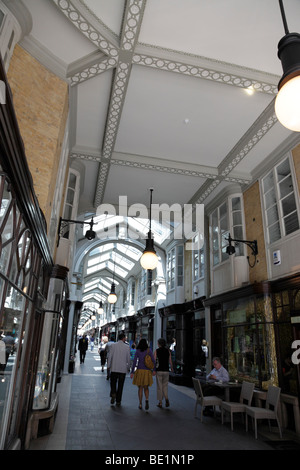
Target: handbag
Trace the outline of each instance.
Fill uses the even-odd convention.
[[[154,366],[154,364],[152,360],[150,355],[149,354],[149,349],[148,347],[147,353],[144,359],[145,366],[149,369],[153,370]]]

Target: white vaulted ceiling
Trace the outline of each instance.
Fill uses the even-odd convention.
[[[100,203],[119,205],[119,196],[127,196],[128,204],[141,203],[148,206],[150,187],[154,188],[153,203],[206,203],[232,182],[244,187],[253,181],[263,161],[290,139],[295,139],[295,134],[287,130],[277,121],[274,111],[274,101],[282,69],[277,54],[277,46],[284,33],[278,0],[21,0],[32,16],[32,29],[20,44],[45,65],[70,84],[70,163],[79,160],[85,168],[85,178],[79,208],[81,214],[95,213]],[[290,31],[300,32],[300,0],[285,0],[284,4]]]
[[[282,70],[277,54],[277,45],[284,33],[278,0],[120,0],[22,0],[34,19],[32,29],[21,44],[54,72],[70,83],[70,161],[78,159],[86,166],[86,179],[81,200],[80,213],[95,211],[100,203],[118,204],[120,195],[127,195],[129,205],[137,202],[148,204],[150,186],[154,188],[154,203],[175,203],[204,202],[208,196],[217,191],[221,182],[246,184],[252,181],[255,170],[280,144],[293,134],[278,123],[274,113],[274,100]],[[300,31],[300,2],[296,0],[285,0],[285,8],[290,31]]]

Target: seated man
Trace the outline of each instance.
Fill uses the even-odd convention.
[[[212,362],[214,367],[210,373],[206,376],[207,382],[203,387],[203,392],[204,396],[208,396],[212,395],[217,396],[223,396],[223,390],[216,386],[214,386],[214,382],[218,382],[220,381],[225,382],[229,382],[229,375],[227,370],[222,366],[220,358],[214,357]],[[204,415],[213,414],[213,407],[205,407]]]
[[[227,370],[223,367],[221,363],[220,358],[214,356],[213,360],[213,364],[214,368],[212,370],[207,376],[207,380],[227,382],[229,381],[229,375]]]

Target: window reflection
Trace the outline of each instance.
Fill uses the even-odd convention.
[[[13,375],[15,371],[15,366],[18,350],[22,344],[23,338],[21,333],[22,317],[25,300],[21,293],[12,287],[7,292],[4,309],[0,326],[0,429],[2,426],[4,414],[7,408],[7,402],[9,393],[9,389],[13,379]],[[2,287],[3,281],[1,280],[0,288]]]
[[[263,388],[267,388],[269,382],[274,379],[275,370],[273,352],[271,345],[274,340],[274,326],[271,322],[272,316],[269,297],[252,297],[240,299],[224,304],[226,325],[225,332],[226,355],[228,363],[228,369],[231,379],[246,380],[253,382],[258,386]]]

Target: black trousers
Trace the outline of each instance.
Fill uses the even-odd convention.
[[[111,390],[111,397],[115,397],[117,403],[121,403],[122,397],[123,388],[125,380],[126,374],[124,373],[115,372],[111,372],[110,376]]]
[[[82,350],[78,351],[80,352],[80,363],[84,362],[86,354],[86,350]]]

